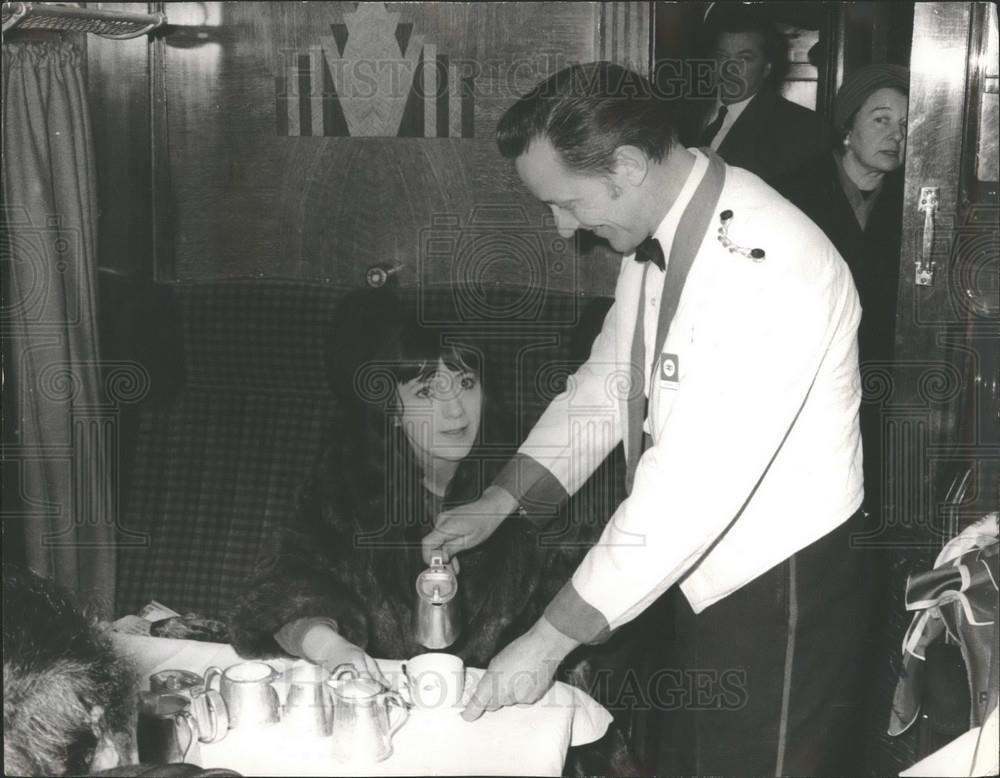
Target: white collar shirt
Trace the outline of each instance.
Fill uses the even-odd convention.
[[[650,391],[650,380],[655,354],[657,330],[666,275],[666,267],[669,261],[673,240],[681,218],[708,169],[709,159],[701,152],[694,148],[689,150],[695,157],[694,164],[676,199],[653,234],[653,236],[659,243],[663,252],[665,264],[663,271],[650,262],[647,270],[643,318],[644,346],[645,357],[644,364],[644,393],[648,399]],[[646,433],[650,432],[648,416],[644,421],[643,428]]]
[[[727,105],[727,112],[721,126],[709,145],[711,149],[717,150],[734,124],[757,94],[738,102]],[[710,119],[706,126],[717,118],[719,110],[722,106],[721,100],[717,99],[715,106]]]

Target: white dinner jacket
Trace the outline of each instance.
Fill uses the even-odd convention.
[[[719,218],[713,218],[702,240],[662,351],[676,366],[671,376],[660,370],[649,386],[649,421],[653,442],[638,461],[633,487],[567,585],[545,612],[559,629],[583,642],[594,641],[633,618],[678,580],[695,613],[703,610],[837,527],[857,510],[863,497],[861,449],[857,415],[861,397],[856,336],[861,310],[849,269],[822,231],[785,199],[750,172],[729,166],[716,211],[732,210],[727,236],[739,246],[766,250],[760,263],[724,247],[718,237]],[[568,380],[567,389],[553,400],[519,450],[522,459],[542,465],[521,470],[517,484],[502,483],[520,499],[547,478],[554,478],[569,495],[576,491],[626,434],[625,395],[629,390],[629,362],[644,267],[629,255],[622,260],[613,303],[586,363]]]

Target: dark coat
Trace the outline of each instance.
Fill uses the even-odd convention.
[[[784,98],[769,86],[764,85],[730,129],[717,151],[727,164],[748,169],[771,184],[777,178],[794,170],[823,152],[823,132],[821,123],[816,113]],[[703,114],[692,143],[697,146],[704,123]]]
[[[862,365],[892,359],[900,260],[902,225],[903,176],[901,169],[886,175],[864,231],[860,226],[840,183],[835,159],[828,153],[801,167],[798,171],[777,181],[775,187],[818,225],[832,242],[850,267],[863,309],[859,338]]]
[[[376,658],[404,659],[427,651],[413,640],[411,622],[417,575],[425,568],[419,545],[355,545],[359,537],[399,541],[399,533],[358,520],[366,508],[350,496],[358,493],[350,483],[356,471],[348,448],[329,448],[307,487],[297,523],[278,529],[253,581],[232,610],[229,621],[230,639],[237,653],[246,658],[269,658],[285,655],[272,636],[280,627],[298,618],[320,616],[336,619],[341,634]],[[511,516],[483,545],[462,554],[459,589],[465,619],[461,637],[448,651],[462,657],[467,665],[485,667],[498,651],[532,626],[600,535],[620,496],[614,477],[616,458],[612,457],[593,476],[610,488],[588,489],[571,499],[541,533],[525,517]],[[614,723],[599,741],[570,749],[564,774],[578,776],[599,774],[640,775],[647,773],[630,752],[621,729]],[[599,668],[606,660],[586,647],[575,652],[562,677],[604,701]],[[489,462],[473,488],[450,496],[449,505],[477,499],[481,486],[492,482]],[[428,530],[437,504],[428,497],[420,524]],[[504,463],[493,451],[490,458],[494,465]],[[394,566],[399,575],[386,572]]]
[[[775,187],[819,226],[830,239],[849,266],[860,297],[862,315],[858,336],[862,387],[867,394],[859,411],[864,454],[865,510],[879,516],[881,503],[882,417],[879,397],[886,383],[883,376],[893,358],[902,230],[903,168],[886,175],[864,230],[859,225],[839,179],[836,160],[830,152],[774,183]]]

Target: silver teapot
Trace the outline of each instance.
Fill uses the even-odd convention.
[[[361,677],[353,666],[348,665],[335,668],[332,678],[325,682],[332,692],[333,706],[333,731],[332,735],[333,755],[338,761],[361,765],[382,761],[392,754],[392,737],[408,718],[408,707],[399,693],[389,690],[371,678]]]
[[[444,564],[442,556],[433,556],[430,567],[419,574],[416,581],[417,599],[413,617],[414,638],[417,643],[433,650],[443,649],[453,644],[459,636],[461,631],[460,601],[457,596],[458,592],[458,579],[451,569]]]

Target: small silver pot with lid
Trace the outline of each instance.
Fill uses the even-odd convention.
[[[413,617],[413,629],[416,642],[430,649],[443,649],[453,644],[460,635],[461,627],[460,601],[457,596],[458,592],[458,581],[456,575],[443,562],[443,558],[439,556],[432,557],[430,567],[419,574],[416,581],[417,599]]]

